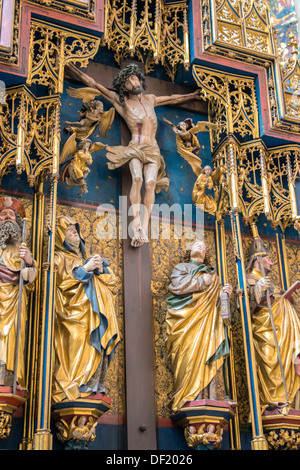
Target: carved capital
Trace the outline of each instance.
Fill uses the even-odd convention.
[[[95,394],[90,397],[80,398],[73,402],[59,403],[52,406],[52,416],[58,431],[57,436],[60,441],[64,444],[66,449],[75,450],[86,450],[89,443],[95,439],[96,433],[96,428],[99,418],[110,409],[111,405],[110,399],[100,394]]]

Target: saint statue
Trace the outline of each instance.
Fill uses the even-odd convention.
[[[70,401],[89,396],[92,392],[105,394],[107,371],[109,365],[120,339],[119,331],[115,309],[115,302],[117,279],[110,268],[108,260],[96,254],[88,258],[86,254],[85,243],[81,237],[79,224],[69,217],[63,216],[58,219],[55,242],[55,262],[57,266],[56,281],[54,336],[54,348],[55,354],[52,397],[54,403],[65,401]]]
[[[270,276],[273,263],[266,243],[259,239],[253,242],[250,259],[246,270],[252,323],[254,345],[256,358],[261,406],[262,411],[276,409],[279,413],[286,414],[290,408],[296,393],[300,387],[299,355],[300,351],[300,296],[295,293],[292,301],[287,299],[282,291],[271,283]]]
[[[229,355],[229,347],[227,333],[221,313],[220,295],[224,292],[230,296],[232,292],[232,285],[226,284],[223,288],[218,276],[215,272],[215,268],[209,265],[207,261],[207,245],[201,241],[197,241],[192,244],[189,261],[176,265],[172,273],[169,288],[171,294],[167,300],[167,349],[169,350],[174,378],[174,395],[172,405],[172,410],[177,413],[187,402],[202,398],[216,399],[220,397],[213,396],[214,380],[224,361],[225,357]]]
[[[93,89],[98,90],[98,94],[110,102],[118,113],[125,121],[131,134],[131,139],[128,146],[107,146],[108,169],[118,168],[128,162],[132,178],[132,184],[130,194],[130,200],[133,211],[133,227],[132,246],[138,247],[147,242],[148,225],[152,207],[155,201],[155,193],[159,193],[162,189],[167,190],[169,185],[169,180],[166,176],[165,169],[165,162],[162,156],[156,139],[157,123],[157,118],[154,107],[168,105],[174,105],[199,98],[199,90],[189,94],[177,94],[169,96],[157,96],[153,94],[144,94],[143,92],[146,88],[145,78],[137,65],[130,64],[118,73],[113,82],[114,91],[109,90],[71,64],[68,68],[87,86],[86,93]],[[144,213],[141,213],[141,192],[143,179],[145,184],[145,194],[143,199]],[[76,95],[76,90],[72,89],[72,97]],[[79,89],[78,93],[82,97],[83,90]]]
[[[35,263],[28,247],[22,244],[23,220],[25,217],[25,210],[21,202],[12,197],[2,197],[0,200],[0,385],[12,386],[15,363],[16,344],[19,344],[16,376],[17,388],[22,391],[26,388],[25,377],[25,363],[26,329],[28,295],[29,291],[34,288],[34,284],[37,274]],[[17,342],[17,327],[19,306],[19,302],[21,303],[20,308],[20,335]],[[19,296],[20,276],[22,276],[23,284],[21,295]],[[23,268],[21,265],[21,259],[23,262]]]

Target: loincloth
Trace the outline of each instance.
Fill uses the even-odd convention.
[[[123,165],[134,158],[140,160],[143,165],[151,163],[155,163],[159,166],[155,190],[157,194],[163,189],[167,191],[169,184],[169,178],[166,177],[165,168],[165,161],[157,148],[147,144],[138,144],[134,143],[127,146],[106,146],[106,156],[109,161],[107,164],[109,169],[115,169]]]

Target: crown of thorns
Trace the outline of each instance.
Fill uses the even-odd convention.
[[[129,64],[122,70],[119,73],[114,79],[112,85],[114,89],[119,95],[120,101],[123,106],[125,105],[124,95],[126,95],[127,94],[124,88],[125,83],[130,76],[135,75],[139,78],[144,89],[146,89],[145,77],[139,68],[136,64]]]

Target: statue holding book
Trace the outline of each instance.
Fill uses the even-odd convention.
[[[273,285],[270,279],[270,274],[273,263],[267,245],[256,235],[253,243],[251,255],[247,269],[247,282],[251,313],[254,344],[258,374],[260,398],[262,413],[266,410],[276,410],[280,413],[287,414],[291,406],[297,392],[300,387],[300,288],[299,281],[286,293]]]
[[[221,377],[224,360],[229,354],[229,342],[225,326],[230,320],[228,299],[232,292],[232,286],[228,284],[222,285],[214,267],[210,265],[207,244],[201,241],[195,241],[191,247],[188,262],[182,262],[175,266],[171,276],[169,288],[171,294],[167,300],[167,314],[166,318],[167,330],[167,339],[166,346],[170,353],[174,380],[174,395],[171,409],[176,412],[182,408],[186,402],[204,398],[213,399],[223,399],[225,394],[220,393],[218,384]],[[225,294],[225,310],[222,298]]]
[[[74,401],[88,396],[93,393],[105,394],[108,369],[116,349],[120,341],[120,336],[115,307],[115,299],[117,292],[117,279],[110,267],[108,260],[95,253],[91,257],[87,255],[85,243],[80,234],[80,226],[76,221],[68,216],[62,216],[58,218],[55,240],[55,262],[57,266],[55,296],[56,300],[54,326],[54,358],[52,400],[54,404],[64,401]]]

